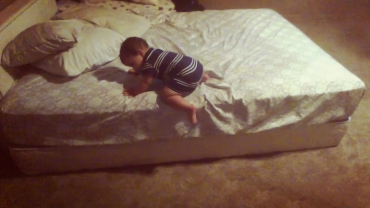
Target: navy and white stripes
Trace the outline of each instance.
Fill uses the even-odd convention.
[[[145,55],[143,64],[141,70],[143,74],[147,73],[151,73],[155,76],[153,77],[163,80],[168,87],[174,91],[183,94],[188,94],[195,90],[195,89],[199,84],[203,74],[203,67],[200,62],[193,58],[176,53],[159,49],[150,48]]]

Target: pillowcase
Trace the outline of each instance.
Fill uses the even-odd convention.
[[[158,0],[130,0],[131,2],[143,4],[154,5],[158,5],[159,4]]]
[[[90,4],[103,3],[111,1],[116,1],[114,0],[81,0],[78,2]]]
[[[82,28],[86,26],[85,22],[78,20],[60,20],[58,21],[49,21],[32,26],[19,34],[15,39],[8,43],[3,52],[1,61],[3,65],[13,67],[31,63],[40,60],[50,54],[55,54],[72,47],[76,44],[78,35]]]
[[[82,5],[69,10],[63,12],[59,14],[54,17],[56,19],[79,19],[84,20],[93,24],[113,30],[117,32],[126,37],[137,36],[135,37],[140,37],[151,27],[151,23],[143,17],[126,12],[118,11],[102,8],[90,6]]]
[[[57,75],[70,77],[71,76],[76,76],[84,72],[96,69],[105,64],[113,60],[119,56],[120,46],[125,38],[121,35],[109,29],[98,27],[86,27],[82,29],[78,38],[78,44],[72,48],[59,54],[46,56],[46,58],[32,64],[36,67]]]
[[[128,0],[126,1],[137,3],[151,5],[157,5],[159,4],[158,0]],[[113,0],[80,0],[80,2],[90,4],[102,3],[102,2],[104,3],[110,1],[115,1]]]

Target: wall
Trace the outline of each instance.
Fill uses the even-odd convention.
[[[7,7],[7,6],[16,1],[17,0],[0,0],[0,11],[1,11]]]

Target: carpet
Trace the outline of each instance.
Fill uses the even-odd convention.
[[[342,3],[348,1],[336,1],[326,8],[318,1],[310,1],[316,3],[309,11],[305,9],[306,4],[296,6],[292,9],[282,7],[271,1],[262,1],[262,3],[254,2],[253,6],[261,6],[275,8],[342,64],[364,81],[368,89],[349,125],[348,131],[340,145],[336,147],[283,153],[199,161],[122,168],[36,176],[25,176],[17,169],[6,151],[0,150],[0,207],[66,207],[71,208],[90,207],[144,207],[153,208],[180,207],[198,208],[255,207],[316,208],[320,207],[341,208],[345,207],[356,208],[365,208],[370,207],[370,104],[370,31],[370,5],[364,1],[359,1],[343,13]],[[206,8],[213,5],[205,3]]]

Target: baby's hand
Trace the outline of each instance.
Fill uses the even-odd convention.
[[[125,96],[132,97],[136,96],[135,91],[135,89],[133,88],[129,88],[131,89],[124,89],[123,93],[121,93]]]
[[[124,89],[125,90],[121,93],[125,96],[132,97],[132,93],[131,95],[130,90]]]
[[[127,72],[132,75],[137,76],[140,74],[133,69],[131,69]]]

